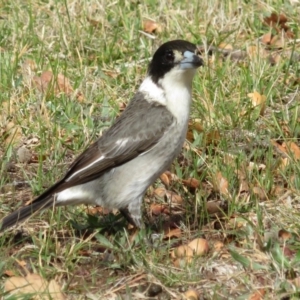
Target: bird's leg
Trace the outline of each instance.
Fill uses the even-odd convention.
[[[142,199],[138,199],[137,201],[133,201],[128,205],[128,209],[130,216],[130,217],[134,223],[136,227],[141,228],[143,227],[143,224],[141,214],[141,203]]]
[[[120,212],[129,224],[133,225],[134,227],[138,227],[137,225],[131,216],[127,208],[123,208],[119,209]]]

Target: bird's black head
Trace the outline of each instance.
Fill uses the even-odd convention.
[[[187,41],[181,40],[174,40],[165,43],[158,48],[154,55],[152,60],[149,65],[148,70],[148,75],[151,76],[152,80],[157,83],[159,79],[163,78],[165,74],[175,67],[185,70],[191,69],[195,69],[202,65],[203,65],[203,60],[197,55],[197,49],[196,45]]]

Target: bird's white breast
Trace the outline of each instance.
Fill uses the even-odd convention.
[[[183,73],[181,70],[172,70],[156,83],[149,77],[146,78],[141,85],[139,91],[147,95],[146,99],[150,99],[147,101],[154,101],[159,103],[165,106],[173,115],[176,119],[179,126],[187,127],[185,125],[187,124],[189,116],[191,103],[191,81],[190,76],[194,76],[194,73],[190,75],[188,72]]]

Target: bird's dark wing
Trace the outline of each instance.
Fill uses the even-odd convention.
[[[66,188],[91,181],[110,169],[121,165],[136,157],[152,148],[158,142],[174,121],[174,118],[168,109],[158,103],[145,101],[141,93],[137,93],[123,113],[109,129],[104,134],[100,139],[90,146],[72,163],[63,179],[58,183],[52,192],[59,192]]]
[[[157,143],[174,121],[172,114],[164,106],[141,99],[137,95],[120,117],[114,124],[102,137],[79,156],[72,164],[64,177],[65,187],[72,186],[90,181],[98,177],[111,168],[119,166],[134,158],[143,152],[147,151]]]

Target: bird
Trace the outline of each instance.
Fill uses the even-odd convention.
[[[183,40],[172,40],[163,44],[157,49],[148,65],[147,73],[137,91],[123,112],[103,134],[71,163],[64,176],[26,206],[21,207],[2,219],[0,223],[0,232],[21,222],[40,210],[56,206],[87,204],[122,210],[127,209],[132,220],[137,228],[143,227],[141,208],[143,199],[147,189],[162,173],[168,169],[181,150],[186,136],[192,100],[192,83],[198,67],[205,65],[194,43]]]

